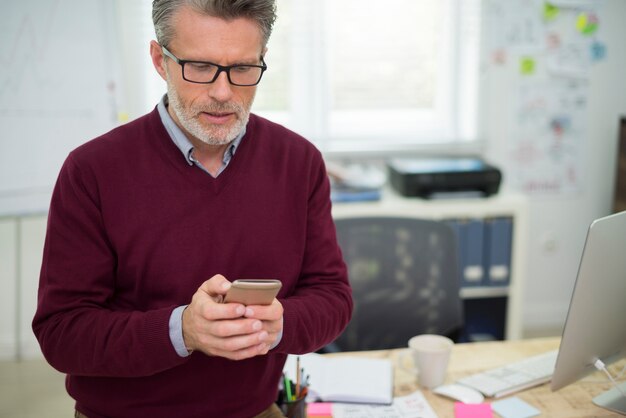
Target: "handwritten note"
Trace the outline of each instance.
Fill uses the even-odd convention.
[[[392,405],[373,405],[355,404],[335,403],[332,410],[333,418],[437,418],[437,416],[426,399],[420,391],[416,391],[411,394],[406,396],[394,398]]]

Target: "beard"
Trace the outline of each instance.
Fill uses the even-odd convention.
[[[169,103],[183,128],[189,133],[202,142],[209,145],[216,146],[225,145],[231,143],[244,129],[248,122],[252,100],[248,103],[240,104],[232,102],[214,102],[194,104],[190,104],[183,101],[172,84],[168,80],[167,85],[167,91]],[[228,126],[205,125],[200,122],[199,115],[202,113],[234,113],[236,117],[235,123]]]

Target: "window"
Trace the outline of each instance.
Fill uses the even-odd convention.
[[[323,151],[345,153],[413,150],[470,143],[477,139],[477,104],[480,25],[480,0],[388,0],[384,2],[364,2],[357,0],[277,0],[278,18],[265,56],[268,68],[259,86],[253,111],[290,128],[315,142]],[[154,70],[150,64],[144,66],[151,74],[140,78],[146,86],[144,96],[149,97],[151,107],[164,91],[164,83],[155,79]],[[144,3],[143,16],[150,28],[144,44],[153,37],[150,18],[151,0],[136,0]]]
[[[310,2],[295,0],[278,0],[278,19],[269,46],[267,60],[269,69],[259,89],[254,107],[255,112],[284,124],[316,142],[322,150],[348,152],[416,149],[425,146],[473,141],[477,136],[477,107],[480,0],[389,0],[383,3],[364,3],[358,0],[329,0]]]

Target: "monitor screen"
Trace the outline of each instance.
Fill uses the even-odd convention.
[[[608,366],[626,355],[626,210],[594,221],[589,228],[563,333],[551,386],[553,390],[557,390],[597,370],[594,366],[594,362],[599,359]],[[626,399],[619,390],[613,389],[593,399],[597,405],[626,414]],[[626,392],[626,384],[622,384],[623,392]]]

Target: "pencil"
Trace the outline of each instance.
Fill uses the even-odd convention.
[[[300,366],[300,358],[298,355],[296,362],[297,371],[296,372],[296,385],[295,396],[298,400],[300,393],[301,371]]]

